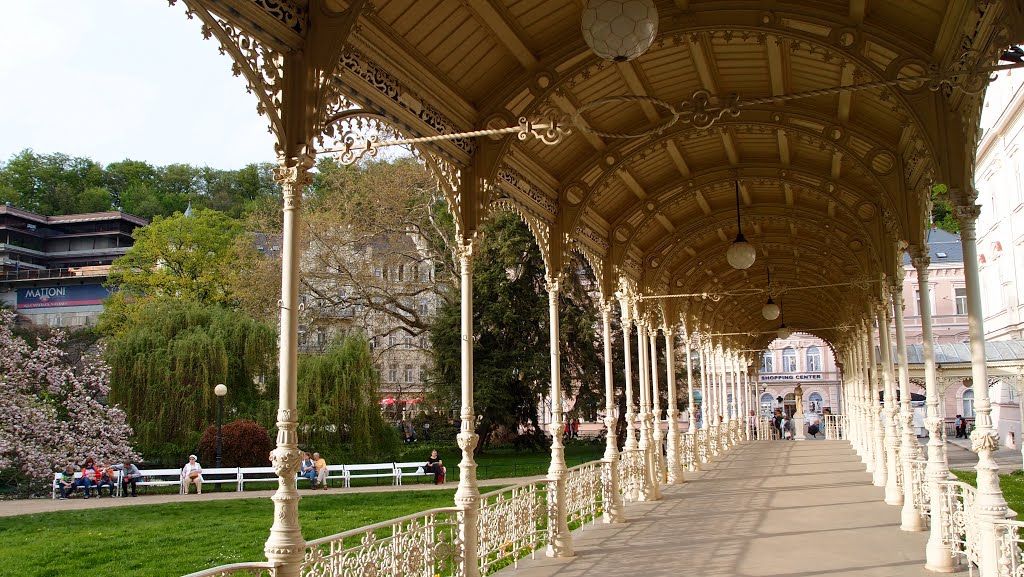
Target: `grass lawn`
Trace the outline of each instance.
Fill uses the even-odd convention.
[[[1,574],[25,577],[53,577],[81,574],[151,577],[176,576],[227,563],[264,560],[262,549],[272,521],[273,503],[265,498],[133,506],[87,511],[70,511],[0,518]],[[452,506],[460,456],[455,449],[441,449],[452,490],[349,494],[330,492],[311,495],[305,492],[300,508],[300,520],[305,538],[310,540],[433,508]],[[478,456],[480,480],[545,474],[551,459],[548,453],[524,453],[511,450],[493,450]],[[601,458],[604,445],[581,443],[566,447],[566,462],[571,466]],[[263,487],[256,484],[251,489],[272,488],[276,483]],[[204,483],[204,491],[213,489],[213,483]],[[499,487],[481,488],[484,494]],[[366,484],[374,484],[372,480],[361,480]]]
[[[193,502],[125,507],[87,511],[72,511],[0,518],[3,567],[0,574],[27,577],[54,577],[72,575],[109,575],[150,577],[177,576],[222,564],[264,560],[262,549],[272,521],[273,503],[267,499],[242,499],[233,501]],[[453,506],[454,489],[443,491],[405,491],[398,493],[322,494],[304,497],[300,506],[300,520],[305,538],[309,540],[433,508]]]
[[[1020,474],[1002,474],[1000,477],[1000,487],[1010,509],[1018,513],[1018,518],[1024,517],[1024,475]],[[951,470],[960,480],[973,486],[976,486],[976,471]]]

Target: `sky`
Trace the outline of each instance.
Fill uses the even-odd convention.
[[[61,152],[90,158],[104,164],[129,158],[157,165],[184,163],[231,170],[255,162],[274,162],[273,140],[264,118],[256,113],[257,97],[246,92],[244,79],[231,76],[231,58],[219,54],[216,39],[203,40],[199,18],[187,20],[183,2],[169,8],[167,0],[0,0],[0,134],[0,163],[28,147],[39,153]]]

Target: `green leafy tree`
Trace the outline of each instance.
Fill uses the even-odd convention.
[[[105,188],[99,187],[92,187],[87,189],[77,196],[75,210],[80,213],[101,212],[112,210],[112,197],[110,191]]]
[[[948,188],[944,185],[936,185],[931,189],[932,211],[932,224],[936,227],[951,233],[959,233],[959,224],[954,215],[952,205],[948,197]]]
[[[59,153],[42,155],[27,149],[15,155],[0,168],[0,190],[7,201],[22,208],[44,214],[65,214],[76,209],[78,195],[91,188],[103,186],[103,169],[99,164],[89,159]]]
[[[205,428],[215,422],[217,402],[213,390],[217,383],[227,384],[226,413],[233,418],[247,418],[269,427],[273,424],[277,342],[274,328],[240,313],[212,304],[169,299],[150,299],[133,307],[130,326],[109,339],[106,357],[111,369],[110,400],[124,409],[135,432],[136,445],[148,458],[177,459],[194,450]]]
[[[474,405],[481,420],[477,428],[483,448],[500,428],[516,431],[523,425],[539,433],[538,398],[548,394],[550,385],[548,298],[543,260],[529,230],[515,215],[499,215],[486,229],[474,269]],[[562,354],[562,383],[566,395],[580,394],[576,402],[593,403],[585,398],[600,388],[596,385],[603,374],[595,343],[596,311],[585,290],[579,286],[579,274],[569,274],[560,298],[560,343]],[[434,382],[440,404],[455,407],[460,403],[460,309],[457,299],[450,299],[439,312],[431,334],[435,367]]]
[[[366,338],[359,334],[350,334],[337,339],[323,354],[307,355],[300,358],[298,373],[298,391],[299,435],[301,445],[315,449],[335,460],[394,459],[398,448],[397,433],[382,418],[378,402],[379,376]]]
[[[222,213],[211,210],[196,210],[189,217],[179,213],[169,218],[157,217],[149,226],[137,228],[133,233],[134,245],[125,255],[114,261],[106,285],[118,288],[130,298],[153,297],[167,297],[195,301],[201,303],[234,306],[236,299],[230,288],[234,276],[241,273],[239,265],[245,258],[245,251],[255,251],[251,244],[236,242],[244,233],[240,222]]]

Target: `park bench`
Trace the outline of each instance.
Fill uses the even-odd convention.
[[[238,469],[238,491],[243,491],[246,482],[276,482],[278,478],[274,468],[270,466],[264,467],[246,467]]]
[[[402,485],[404,477],[426,477],[433,480],[433,473],[425,470],[425,462],[420,461],[418,462],[396,462],[394,465],[398,485]]]
[[[241,480],[240,472],[240,468],[236,467],[223,467],[219,468],[205,468],[202,470],[203,484],[207,485],[211,483],[235,485],[236,490],[241,490],[240,484]],[[141,472],[144,477],[147,473],[145,470]],[[180,470],[179,472],[179,480],[180,478]]]
[[[59,492],[60,484],[60,480],[62,476],[61,471],[54,474],[51,489],[52,489],[51,498],[56,499]],[[121,472],[117,470],[117,475],[114,482],[115,486],[114,490],[114,494],[120,496],[120,488]],[[76,471],[73,478],[77,481],[82,476],[81,471]]]
[[[344,465],[344,485],[346,488],[350,487],[351,479],[358,478],[391,478],[392,484],[399,485],[399,478],[398,471],[395,466],[395,463],[390,463],[368,464],[360,464]]]

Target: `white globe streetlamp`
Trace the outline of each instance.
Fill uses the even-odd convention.
[[[778,305],[774,303],[771,297],[769,297],[767,302],[762,308],[762,316],[767,320],[774,320],[778,318],[780,314],[780,309]]]
[[[737,219],[738,233],[733,243],[727,251],[726,256],[727,262],[734,268],[740,270],[747,269],[753,264],[756,259],[756,249],[747,241],[742,233],[740,213],[740,192],[738,180],[735,184],[736,197]]]
[[[658,17],[656,6],[653,0],[588,0],[583,8],[581,20],[581,29],[583,37],[588,46],[600,57],[613,62],[624,62],[635,59],[646,51],[651,45],[657,33]]]

